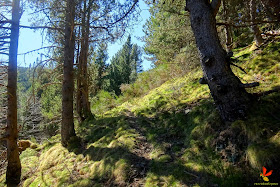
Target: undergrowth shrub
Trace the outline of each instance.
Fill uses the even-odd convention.
[[[101,114],[117,106],[117,98],[118,98],[114,93],[101,90],[95,97],[91,98],[90,103],[91,101],[92,107],[91,105],[91,109],[93,113],[94,114]]]

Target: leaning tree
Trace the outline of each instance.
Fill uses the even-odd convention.
[[[244,84],[235,76],[230,67],[230,59],[227,52],[223,48],[219,39],[216,27],[216,15],[220,6],[221,0],[212,0],[211,2],[207,0],[186,0],[186,9],[190,14],[191,26],[195,36],[197,47],[199,51],[201,64],[204,76],[200,82],[203,83],[208,84],[212,96],[223,121],[229,122],[244,118],[249,107],[252,97],[244,88],[257,85],[258,84]]]

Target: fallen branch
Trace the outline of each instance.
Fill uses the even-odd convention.
[[[199,178],[198,176],[184,170],[184,174],[185,173],[194,177]]]

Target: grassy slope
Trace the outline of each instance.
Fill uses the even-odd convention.
[[[252,108],[247,120],[234,122],[230,128],[234,130],[228,133],[229,140],[222,140],[228,144],[224,145],[219,144],[219,132],[227,133],[220,120],[209,93],[207,86],[198,85],[198,81],[202,74],[199,70],[184,77],[168,81],[157,88],[152,90],[143,97],[131,99],[119,106],[100,115],[94,120],[86,122],[77,128],[77,134],[85,141],[83,149],[73,143],[69,149],[63,148],[59,142],[59,136],[54,137],[48,142],[40,146],[36,150],[28,149],[21,154],[21,159],[23,167],[22,186],[107,186],[111,185],[124,186],[128,184],[151,186],[210,186],[244,186],[251,185],[255,182],[263,182],[259,176],[262,165],[274,170],[274,174],[279,172],[280,133],[279,129],[280,119],[279,113],[280,105],[280,93],[275,93],[262,97]],[[280,85],[280,55],[278,50],[280,43],[269,44],[264,50],[251,51],[249,50],[235,51],[235,56],[242,60],[238,63],[249,73],[245,74],[236,68],[233,69],[243,82],[261,81],[260,87],[248,90],[250,92],[257,92],[266,91]],[[271,175],[270,182],[276,182],[276,178]],[[229,138],[234,136],[236,143]],[[239,146],[235,148],[232,142]],[[0,181],[5,180],[3,175]]]

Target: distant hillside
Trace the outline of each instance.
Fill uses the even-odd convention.
[[[21,91],[26,91],[31,87],[32,83],[33,70],[29,68],[25,67],[18,67],[18,83],[20,83],[22,87],[23,85],[23,90]],[[36,77],[36,74],[35,75]]]

